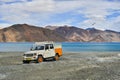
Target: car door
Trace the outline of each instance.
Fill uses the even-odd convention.
[[[55,56],[55,53],[53,44],[49,44],[51,57]]]
[[[44,57],[46,58],[51,57],[49,44],[45,44],[45,48]]]
[[[55,56],[55,53],[53,44],[46,44],[45,47],[45,57],[51,57]]]

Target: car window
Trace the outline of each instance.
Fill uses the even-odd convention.
[[[44,46],[35,46],[30,49],[32,50],[44,50]]]
[[[52,43],[51,45],[50,43],[50,49],[53,49],[54,48]]]
[[[49,49],[49,45],[47,43],[45,46],[45,50]]]
[[[38,48],[36,49],[40,50],[44,50],[44,46],[38,46]]]

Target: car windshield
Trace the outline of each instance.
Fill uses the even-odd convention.
[[[44,46],[33,46],[31,49],[32,51],[35,50],[44,50]]]

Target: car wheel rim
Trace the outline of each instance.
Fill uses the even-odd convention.
[[[59,59],[57,54],[55,57],[56,61],[57,60]]]
[[[41,62],[43,61],[42,57],[39,57],[38,61]]]

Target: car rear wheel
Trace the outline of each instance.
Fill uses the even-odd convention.
[[[57,53],[54,58],[55,61],[59,60],[59,55]]]

